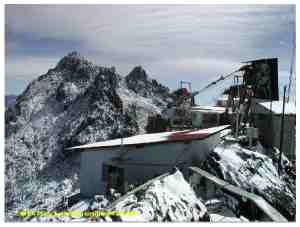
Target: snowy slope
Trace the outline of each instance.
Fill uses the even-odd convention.
[[[296,203],[295,202],[295,193],[292,189],[292,185],[288,182],[284,180],[285,176],[279,176],[276,167],[271,158],[258,151],[264,148],[259,147],[254,151],[243,148],[236,143],[224,142],[217,146],[210,155],[205,165],[206,170],[233,184],[241,187],[249,191],[251,191],[263,197],[281,213],[290,220],[294,219]]]
[[[212,222],[249,222],[249,220],[243,216],[237,217],[237,214],[236,214],[224,204],[224,202],[219,199],[221,198],[217,199],[212,199],[205,201],[205,204],[209,214],[210,220]]]
[[[137,66],[125,77],[120,81],[119,86],[116,90],[123,103],[124,110],[128,111],[135,120],[136,118],[138,125],[140,133],[146,133],[145,128],[148,122],[148,117],[156,115],[161,113],[162,109],[166,108],[167,104],[172,102],[172,96],[170,93],[168,88],[158,83],[157,81],[150,78],[145,71],[141,66]]]
[[[204,220],[209,221],[205,205],[196,197],[195,193],[189,184],[185,180],[181,172],[177,170],[174,174],[165,177],[155,181],[144,190],[141,192],[131,195],[121,202],[115,205],[113,210],[124,211],[131,211],[136,215],[120,217],[120,221],[138,221],[142,222],[159,221],[157,222],[166,221],[199,221]]]

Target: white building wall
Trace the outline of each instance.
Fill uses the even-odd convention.
[[[218,133],[213,135],[212,135],[204,140],[196,141],[197,140],[192,141],[191,147],[190,148],[192,152],[191,160],[191,164],[201,165],[203,161],[205,161],[207,156],[212,150],[220,141],[220,134]]]
[[[162,174],[172,169],[175,165],[179,166],[179,163],[188,162],[187,166],[194,165],[200,165],[206,158],[206,157],[216,144],[219,139],[219,133],[217,133],[204,140],[194,140],[187,143],[182,142],[174,143],[161,143],[134,147],[136,146],[123,147],[122,164],[121,164],[124,169],[125,179],[131,183],[138,184],[143,183],[157,175]],[[80,191],[82,195],[88,197],[97,194],[102,194],[105,192],[106,184],[102,178],[102,170],[103,162],[111,160],[112,158],[120,155],[120,150],[119,146],[114,148],[104,148],[97,150],[95,149],[90,151],[86,150],[81,153]]]
[[[139,148],[132,147],[128,147],[128,153],[123,157],[129,162],[147,163],[156,164],[163,164],[167,163],[170,164],[175,163],[179,155],[181,155],[183,150],[187,153],[181,158],[187,157],[190,146],[189,144],[179,143],[159,143],[161,144],[146,145],[143,147],[137,147]]]
[[[109,149],[102,149],[104,150],[83,151],[81,154],[80,180],[80,192],[82,196],[88,196],[86,197],[92,196],[98,194],[103,194],[105,189],[105,182],[102,181],[102,169],[103,162],[109,160],[114,157],[118,154],[118,150],[117,149],[113,150]]]

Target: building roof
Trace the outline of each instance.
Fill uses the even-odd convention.
[[[204,139],[212,135],[222,131],[230,127],[230,125],[224,125],[222,126],[214,127],[206,129],[196,130],[189,130],[177,131],[157,133],[145,134],[133,136],[121,139],[121,138],[99,142],[72,147],[65,149],[68,150],[84,149],[103,148],[116,147],[121,146],[139,145],[159,143],[174,142],[186,141],[195,140],[199,140]]]
[[[190,111],[195,112],[212,113],[221,114],[225,112],[226,110],[226,108],[217,106],[195,106],[190,109],[192,110]]]
[[[282,114],[283,102],[283,101],[279,100],[281,101],[272,101],[272,112],[275,114]],[[286,102],[285,105],[285,114],[288,115],[295,115],[296,113],[296,106],[294,102]],[[259,102],[258,105],[260,105],[266,109],[266,110],[270,111],[271,103],[269,102]]]

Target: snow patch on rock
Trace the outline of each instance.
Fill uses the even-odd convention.
[[[156,115],[161,113],[162,109],[163,108],[159,107],[153,103],[153,99],[151,98],[146,98],[141,96],[133,91],[128,89],[126,86],[124,79],[121,83],[120,81],[120,85],[117,89],[117,92],[121,99],[123,103],[124,112],[125,111],[129,112],[137,121],[139,129],[139,133],[144,134],[142,133],[146,133],[145,128],[147,124],[148,118],[150,116]]]
[[[135,194],[129,196],[121,202],[115,205],[113,210],[124,211],[131,211],[135,213],[135,216],[124,217],[120,217],[121,221],[139,221],[143,222],[158,221],[196,221],[207,220],[207,211],[205,205],[197,198],[195,193],[189,184],[185,180],[181,172],[177,170],[174,174],[162,178],[155,181],[145,189]]]
[[[215,175],[235,185],[257,194],[261,196],[271,203],[281,213],[289,219],[294,219],[296,205],[295,202],[295,193],[291,189],[292,185],[288,182],[284,180],[284,176],[279,176],[277,169],[271,158],[261,153],[256,150],[251,150],[244,148],[237,143],[229,142],[224,141],[213,150],[205,164],[205,169]]]

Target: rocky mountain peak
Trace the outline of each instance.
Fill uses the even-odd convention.
[[[24,203],[21,196],[28,193],[28,204],[34,205],[36,199],[31,192],[33,187],[38,186],[42,178],[44,187],[48,187],[53,180],[60,186],[62,179],[74,179],[78,173],[78,164],[73,164],[73,159],[65,149],[67,147],[110,139],[122,136],[127,137],[141,132],[146,124],[148,115],[158,114],[166,105],[168,97],[167,88],[159,90],[159,85],[148,78],[146,72],[140,67],[136,67],[128,77],[124,78],[117,74],[114,67],[109,68],[96,65],[84,58],[77,52],[71,52],[60,60],[55,68],[49,70],[44,74],[38,77],[29,84],[23,93],[19,95],[13,105],[6,110],[5,117],[6,140],[5,138],[6,204],[9,209]],[[143,89],[141,93],[137,93],[132,90],[134,84]],[[68,169],[58,170],[66,165],[72,166]],[[148,98],[143,98],[140,94],[144,94]]]
[[[135,67],[134,67],[132,71],[127,75],[128,80],[137,80],[146,81],[148,79],[148,75],[147,75],[145,70],[141,67],[143,66],[137,66]]]
[[[142,96],[147,98],[150,97],[158,96],[162,98],[168,102],[171,102],[172,100],[169,92],[169,88],[166,87],[157,82],[157,80],[153,79],[150,78],[142,67],[143,66],[137,66],[126,76],[125,80],[128,88],[138,94]]]
[[[63,69],[64,68],[68,69],[72,69],[80,64],[85,63],[89,63],[86,59],[77,52],[76,51],[72,51],[74,52],[71,52],[62,58],[58,63],[56,67],[57,68]]]
[[[58,63],[54,69],[50,70],[49,70],[48,74],[52,72],[64,73],[64,80],[68,82],[68,80],[72,82],[77,81],[94,80],[96,76],[100,76],[110,78],[108,77],[113,77],[112,80],[118,80],[120,76],[116,74],[116,71],[114,66],[110,67],[105,67],[97,65],[91,62],[77,52],[73,51],[62,58]]]

